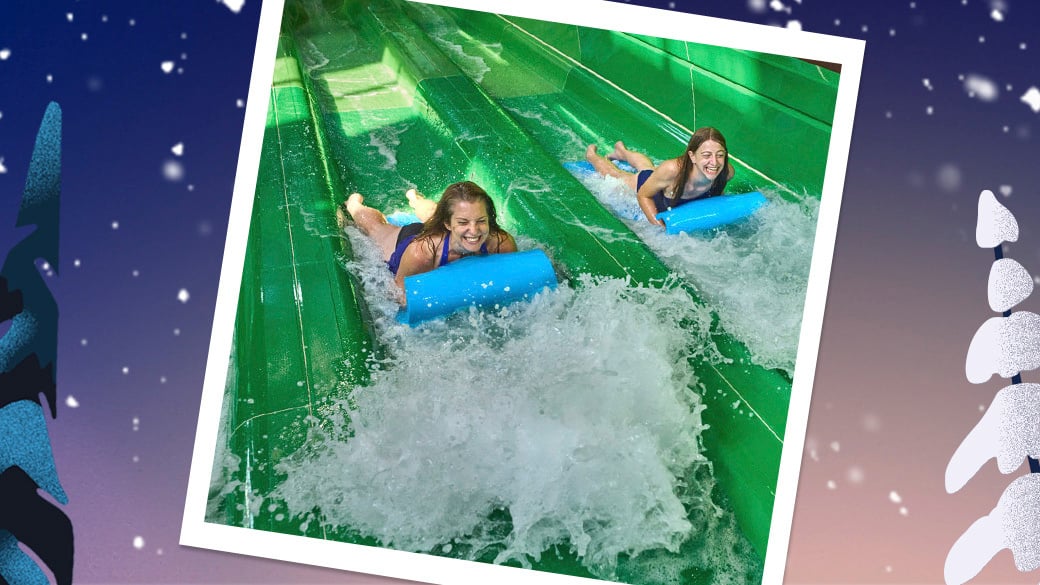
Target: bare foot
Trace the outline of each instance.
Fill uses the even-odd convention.
[[[617,141],[614,146],[614,150],[609,154],[605,157],[611,160],[626,160],[627,154],[627,149],[622,141]]]
[[[417,216],[421,221],[425,221],[434,215],[436,208],[436,203],[430,200],[414,189],[409,189],[406,193],[406,197],[410,206],[415,212]]]
[[[591,144],[587,147],[586,154],[586,159],[590,162],[594,163],[596,159],[600,159],[604,157],[598,154],[597,150],[597,146],[595,144]]]
[[[352,193],[345,202],[346,211],[354,218],[359,210],[364,206],[363,202],[365,198],[359,193]]]

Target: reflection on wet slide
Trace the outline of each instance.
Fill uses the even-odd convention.
[[[816,214],[837,79],[807,64],[748,53],[480,13],[387,0],[381,2],[287,3],[238,310],[222,437],[208,510],[209,521],[557,572],[644,583],[758,582],[767,539]],[[336,226],[334,208],[350,191],[365,193],[367,203],[388,213],[406,208],[403,192],[413,186],[435,197],[451,181],[476,180],[494,197],[504,227],[518,236],[521,249],[539,247],[553,260],[561,287],[526,303],[465,312],[414,329],[395,323],[390,278],[370,244],[351,226],[344,233]],[[644,222],[618,219],[617,210],[627,204],[616,180],[571,176],[562,163],[581,158],[589,142],[605,147],[618,138],[659,160],[680,153],[695,123],[724,128],[739,173],[731,191],[761,190],[772,203],[751,222],[712,234],[665,236]],[[751,139],[756,126],[782,124],[806,149],[796,167],[779,147]],[[649,64],[671,73],[652,78],[629,74]]]

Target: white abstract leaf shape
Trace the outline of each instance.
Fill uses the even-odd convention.
[[[1009,310],[1029,297],[1033,290],[1034,284],[1032,277],[1029,273],[1021,264],[1014,260],[1003,258],[995,261],[991,268],[988,284],[988,298],[991,309],[1001,313]]]
[[[965,369],[967,379],[974,384],[984,383],[995,373],[1004,378],[1009,378],[1021,372],[1035,369],[1040,366],[1040,315],[1026,311],[1018,311],[1007,317],[997,317],[989,319],[978,329],[971,342],[968,350]]]
[[[989,459],[996,457],[1000,471],[1005,474],[1011,473],[1020,466],[1026,456],[1037,457],[1040,452],[1040,384],[1025,383],[1008,386],[998,391],[990,407],[979,422],[963,441],[952,457],[946,471],[945,481],[947,493],[954,493],[963,487]]]
[[[958,539],[950,549],[944,567],[944,580],[947,585],[961,585],[977,575],[993,557],[1002,549],[1003,537],[999,518],[995,518],[998,511],[994,510],[992,514],[982,517],[972,524]]]
[[[978,207],[978,218],[976,232],[977,246],[984,248],[994,248],[1006,242],[1017,242],[1019,229],[1017,221],[1008,209],[998,202],[991,190],[984,190],[980,195]]]
[[[1027,572],[1040,568],[1040,474],[1027,474],[1018,478],[1010,484],[991,513],[972,524],[953,545],[947,557],[944,569],[944,577],[947,585],[960,585],[978,574],[994,555],[1004,548],[1010,548],[1018,571]]]

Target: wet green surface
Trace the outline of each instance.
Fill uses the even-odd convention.
[[[335,223],[334,206],[353,190],[365,193],[368,203],[387,212],[406,208],[402,192],[411,186],[433,195],[454,181],[470,178],[483,185],[494,198],[504,227],[543,245],[564,278],[583,273],[628,277],[635,282],[661,287],[670,272],[651,251],[562,167],[562,162],[581,159],[587,143],[609,144],[618,138],[658,159],[681,153],[691,130],[706,124],[724,128],[739,173],[735,191],[782,186],[792,198],[820,192],[837,81],[836,75],[797,61],[697,45],[386,0],[345,6],[314,20],[290,2],[277,61],[236,326],[229,420],[230,450],[244,461],[239,477],[249,488],[228,498],[220,521],[295,534],[301,533],[301,519],[288,519],[278,502],[255,504],[246,495],[266,493],[280,481],[273,464],[303,443],[307,417],[319,415],[321,405],[367,380],[367,362],[375,348],[359,286],[340,261],[353,255]],[[790,393],[788,378],[752,364],[745,346],[720,329],[714,339],[731,364],[692,361],[706,405],[704,443],[719,485],[746,536],[764,557]],[[572,558],[547,555],[539,569],[586,574]],[[344,529],[326,535],[311,521],[306,534],[372,544]],[[782,132],[786,141],[762,138],[763,126]],[[739,398],[754,415],[739,414],[730,405]],[[799,141],[799,160],[790,161],[790,140]],[[679,282],[695,302],[700,302],[693,286]]]

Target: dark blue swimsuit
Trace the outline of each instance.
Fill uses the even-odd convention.
[[[666,199],[663,189],[653,196],[653,201],[658,213],[660,213],[696,200],[708,197],[705,194],[699,197],[688,199]],[[637,178],[637,192],[642,186],[653,172],[653,169],[646,169],[638,173]]]
[[[409,245],[421,231],[423,223],[413,223],[402,227],[398,235],[395,249],[387,263],[388,267],[392,273],[396,275],[400,267],[401,259],[405,250]],[[438,267],[445,266],[448,262],[450,235],[449,231],[445,236],[443,244],[443,250]],[[485,242],[480,249],[480,255],[488,255],[487,243]]]

